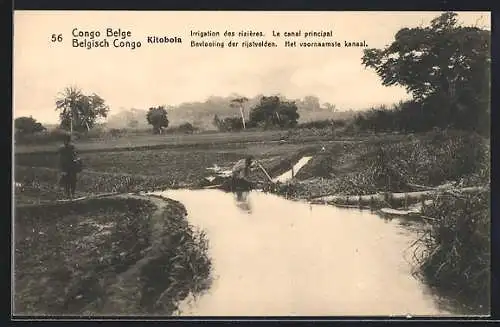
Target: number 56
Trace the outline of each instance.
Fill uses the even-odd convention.
[[[59,35],[53,34],[52,33],[51,40],[53,42],[62,42],[63,39],[62,34],[57,34]]]

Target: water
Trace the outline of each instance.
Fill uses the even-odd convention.
[[[263,316],[324,315],[328,316],[345,315],[449,315],[448,311],[440,308],[425,286],[411,275],[410,255],[409,246],[417,234],[395,220],[387,221],[366,211],[338,208],[290,201],[277,196],[256,192],[236,195],[215,190],[173,190],[160,193],[186,205],[189,222],[204,230],[208,236],[215,280],[210,290],[194,302],[185,301],[181,306],[181,315],[216,316]]]
[[[285,182],[293,178],[295,174],[313,158],[309,157],[305,156],[307,157],[302,157],[293,167],[292,169],[286,172],[274,179],[272,180],[275,182]]]

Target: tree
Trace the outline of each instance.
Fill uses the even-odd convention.
[[[431,116],[436,126],[443,127],[450,125],[460,128],[470,128],[475,129],[483,125],[489,116],[490,76],[490,54],[491,32],[475,27],[464,27],[457,24],[456,13],[446,12],[431,21],[430,27],[404,28],[398,31],[392,44],[383,49],[368,49],[364,51],[362,62],[365,67],[375,69],[385,86],[400,85],[406,88],[413,96],[414,100],[422,104],[427,115]]]
[[[32,134],[46,130],[46,129],[41,123],[37,122],[34,118],[30,116],[31,117],[20,117],[15,119],[14,124],[15,131],[23,135]]]
[[[287,101],[283,101],[277,96],[270,96],[268,97],[264,96],[260,99],[260,103],[251,110],[250,115],[250,123],[255,126],[262,126],[266,128],[273,126],[286,127],[291,127],[297,125],[298,117],[299,119],[298,109],[295,102]]]
[[[83,94],[79,88],[71,86],[64,89],[56,100],[56,111],[60,111],[60,126],[64,129],[69,129],[71,133],[75,130],[78,131],[88,131],[95,126],[95,123],[101,118],[106,118],[109,111],[109,108],[103,99],[95,93],[89,96]]]
[[[148,111],[146,117],[148,123],[153,126],[153,133],[156,134],[161,134],[163,129],[164,128],[168,127],[169,121],[167,117],[167,112],[165,108],[165,106],[159,106],[157,107],[151,107]]]
[[[232,100],[231,99],[230,106],[234,108],[235,107],[239,109],[241,117],[243,129],[246,129],[246,124],[245,119],[244,108],[243,104],[247,102],[248,102],[249,99],[245,97],[239,97]]]

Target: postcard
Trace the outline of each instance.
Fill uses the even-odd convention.
[[[13,315],[21,317],[74,316],[237,317],[371,317],[488,316],[490,312],[490,165],[491,19],[490,12],[194,11],[14,11],[13,59],[14,211],[13,224]]]

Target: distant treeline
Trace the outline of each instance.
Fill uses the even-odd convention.
[[[390,107],[381,106],[358,112],[350,112],[340,119],[321,119],[298,123],[296,108],[291,101],[282,106],[279,101],[272,106],[258,106],[257,114],[250,115],[252,119],[247,121],[246,130],[259,130],[270,129],[293,130],[312,129],[325,131],[327,135],[335,134],[336,136],[349,135],[355,135],[359,133],[419,133],[433,130],[454,129],[469,131],[485,135],[489,135],[489,116],[483,117],[470,117],[457,115],[453,117],[443,114],[443,111],[412,100],[411,101],[401,102]],[[135,134],[150,133],[150,128],[107,128],[103,125],[96,125],[92,130],[85,132],[74,131],[74,136],[78,139],[87,139],[112,138],[128,136]],[[17,132],[15,138],[17,143],[36,144],[59,142],[67,131],[57,128],[48,130],[39,129],[36,133],[29,133],[22,131]],[[216,114],[212,122],[219,132],[237,132],[243,130],[243,123],[241,117],[235,116],[221,118]],[[188,134],[208,132],[195,127],[192,123],[186,122],[179,125],[166,128],[163,134]],[[268,98],[265,103],[276,101],[276,99]]]
[[[461,111],[457,110],[452,114],[437,106],[416,102],[418,101],[401,102],[391,108],[383,106],[364,112],[357,114],[352,122],[352,128],[362,131],[383,132],[391,132],[396,131],[404,133],[424,132],[436,129],[455,129],[475,132],[484,135],[489,135],[489,115],[487,114],[472,110],[465,110]]]

